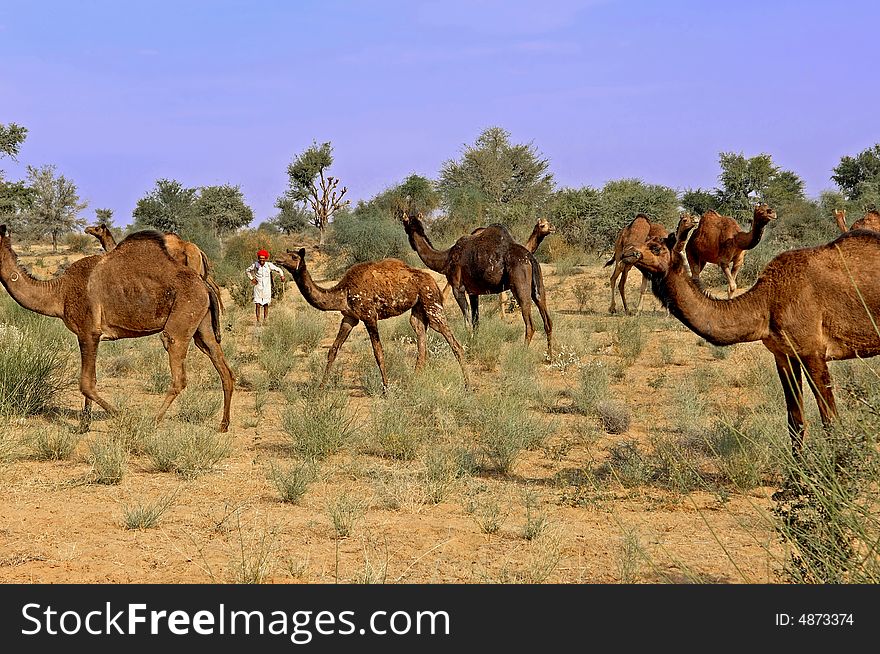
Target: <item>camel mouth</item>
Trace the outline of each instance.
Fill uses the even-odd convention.
[[[635,250],[627,252],[625,251],[621,257],[621,261],[625,263],[634,263],[642,258],[641,253]]]

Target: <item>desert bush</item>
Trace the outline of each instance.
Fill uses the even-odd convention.
[[[174,418],[182,422],[193,424],[204,424],[212,419],[220,409],[222,402],[222,397],[216,393],[206,393],[204,388],[194,388],[190,385],[178,397],[175,402],[177,409]]]
[[[367,508],[367,503],[351,495],[347,492],[343,492],[329,501],[327,507],[329,517],[337,538],[345,538],[352,534],[355,524],[365,515]]]
[[[172,505],[176,497],[175,491],[152,501],[126,503],[122,504],[123,520],[123,526],[129,530],[144,530],[157,527],[162,516]]]
[[[30,445],[35,457],[40,460],[65,460],[70,459],[80,440],[82,435],[64,426],[54,425],[38,429],[31,434]]]
[[[318,467],[315,461],[303,460],[286,466],[270,461],[268,476],[280,495],[283,502],[298,504],[307,491],[309,486],[318,478]]]
[[[322,459],[337,452],[344,446],[351,441],[357,430],[354,420],[348,409],[348,399],[344,394],[330,391],[295,397],[282,415],[282,427],[289,437],[294,451],[300,455],[309,459]]]
[[[64,242],[70,252],[77,253],[84,253],[91,249],[96,242],[93,237],[87,234],[74,233],[70,233],[65,236]]]
[[[72,349],[65,333],[48,320],[24,321],[17,325],[9,322],[0,323],[0,414],[26,416],[37,414],[45,411],[55,403],[60,394],[70,386],[72,381]]]
[[[596,282],[591,280],[589,281],[582,281],[575,284],[572,288],[572,293],[577,303],[579,312],[583,313],[589,306],[595,294]]]
[[[641,317],[635,316],[633,317],[625,317],[616,322],[614,336],[615,343],[619,353],[625,360],[631,363],[641,352],[644,347],[646,339]]]
[[[424,467],[422,474],[422,483],[427,500],[433,504],[437,504],[446,500],[455,489],[462,478],[472,473],[472,458],[464,456],[461,450],[450,448],[443,447],[429,449],[422,459]]]
[[[631,487],[649,484],[657,478],[657,471],[650,458],[640,451],[636,442],[631,440],[616,442],[610,450],[608,459],[601,469],[610,473],[623,487]]]
[[[122,444],[111,438],[102,437],[91,441],[89,445],[91,470],[90,479],[93,483],[112,485],[120,483],[126,471],[127,463],[127,453]]]
[[[405,232],[398,221],[392,216],[384,212],[376,210],[355,211],[354,212],[342,212],[334,219],[330,242],[334,249],[334,267],[330,274],[338,275],[355,263],[380,260],[391,257],[400,259],[415,265],[416,259]]]
[[[538,448],[553,430],[552,425],[540,421],[530,415],[527,404],[519,397],[506,395],[496,395],[484,400],[478,413],[472,416],[476,439],[484,462],[482,466],[508,475],[524,450]]]
[[[408,399],[400,390],[389,389],[383,398],[376,401],[373,408],[369,432],[371,445],[376,453],[395,459],[412,460],[416,457],[423,440],[423,430],[415,414],[410,409]]]
[[[151,438],[155,435],[157,427],[155,417],[140,409],[122,407],[110,417],[109,429],[112,439],[121,444],[125,451],[135,455],[143,454]]]
[[[603,362],[596,360],[581,365],[579,373],[579,383],[571,392],[574,409],[585,416],[594,413],[598,404],[608,397],[610,386],[610,380],[607,366]]]
[[[612,434],[621,434],[626,432],[629,428],[631,421],[631,412],[628,406],[622,403],[613,401],[601,401],[596,406],[596,412],[606,431]]]
[[[496,497],[492,496],[478,500],[471,501],[465,509],[474,519],[482,533],[489,534],[497,533],[501,529],[509,514],[509,508],[501,504]]]
[[[231,450],[231,441],[227,434],[218,433],[214,429],[193,424],[180,428],[163,427],[159,429],[147,445],[145,452],[158,472],[173,472],[185,478],[193,478],[211,470],[219,461],[228,456]]]

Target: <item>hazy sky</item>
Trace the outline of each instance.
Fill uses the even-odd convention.
[[[286,165],[314,141],[333,143],[335,162],[331,172],[342,179],[352,200],[369,198],[413,173],[436,179],[444,161],[456,158],[489,125],[506,128],[515,143],[531,143],[548,159],[558,187],[601,186],[608,180],[633,177],[679,189],[716,186],[719,152],[769,153],[777,164],[801,175],[811,196],[833,186],[829,175],[840,159],[880,142],[879,3],[798,1],[729,2],[613,0],[516,1],[484,0],[260,1],[0,1],[0,123],[17,122],[30,130],[17,162],[0,160],[8,179],[23,179],[26,165],[51,164],[76,183],[90,205],[83,215],[92,222],[95,208],[112,208],[118,225],[129,224],[136,201],[150,191],[158,178],[176,179],[188,186],[239,184],[259,223],[274,214],[274,202],[287,186]]]

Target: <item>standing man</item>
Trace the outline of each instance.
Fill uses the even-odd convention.
[[[262,322],[264,325],[268,317],[272,291],[272,281],[271,276],[273,272],[278,273],[284,282],[284,270],[269,261],[269,252],[261,248],[257,254],[257,260],[247,268],[245,272],[253,287],[253,298],[257,325],[261,325],[261,307],[262,309]]]

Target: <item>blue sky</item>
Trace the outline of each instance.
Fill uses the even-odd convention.
[[[112,208],[118,225],[129,224],[136,201],[150,191],[158,178],[176,179],[188,186],[239,184],[259,223],[274,214],[274,201],[287,188],[286,165],[314,141],[333,143],[335,162],[331,170],[348,187],[351,200],[367,199],[414,172],[435,179],[445,161],[456,158],[489,125],[506,128],[515,143],[530,142],[548,159],[558,187],[600,186],[609,180],[632,176],[679,189],[716,185],[719,152],[769,153],[777,164],[801,175],[811,196],[834,187],[829,175],[840,159],[880,142],[877,36],[880,3],[792,1],[725,2],[614,0],[512,1],[230,1],[70,2],[0,0],[0,123],[17,122],[30,130],[17,162],[0,161],[8,179],[24,178],[26,165],[51,164],[76,183],[90,207],[82,215],[92,221],[95,208]]]

